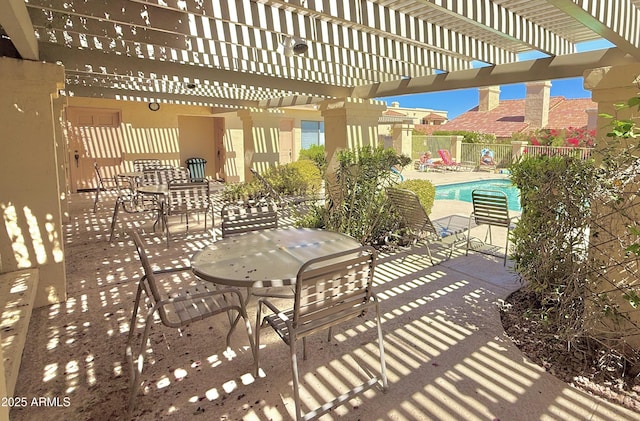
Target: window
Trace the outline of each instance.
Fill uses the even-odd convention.
[[[307,149],[313,145],[324,145],[325,141],[324,134],[324,122],[320,121],[301,121],[301,149]]]

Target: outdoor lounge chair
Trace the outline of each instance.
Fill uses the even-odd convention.
[[[494,256],[493,249],[491,226],[506,228],[506,237],[503,263],[505,266],[508,254],[509,234],[514,227],[514,223],[517,217],[509,217],[508,199],[504,192],[496,190],[489,190],[477,189],[472,191],[472,197],[473,211],[469,219],[469,231],[473,222],[477,225],[486,225],[487,229],[484,240],[480,247],[475,247],[476,251]],[[471,237],[469,236],[467,240],[466,255],[471,247]],[[482,246],[489,245],[489,249],[485,250]]]
[[[477,167],[479,171],[487,171],[494,172],[496,169],[495,156],[494,151],[486,148],[483,148],[480,155],[479,162]],[[484,160],[485,155],[487,155],[491,158],[488,162]]]
[[[443,149],[438,149],[438,153],[442,160],[441,167],[447,170],[451,170],[456,171],[460,170],[462,167],[461,163],[456,162],[452,157],[450,151]]]
[[[384,347],[378,300],[373,290],[373,275],[377,252],[371,247],[366,246],[310,260],[301,267],[296,278],[294,303],[292,308],[282,311],[266,299],[259,300],[258,305],[255,338],[255,374],[258,379],[259,366],[259,348],[260,332],[263,327],[270,326],[289,347],[293,383],[292,388],[295,404],[295,416],[297,420],[307,420],[319,417],[333,408],[346,403],[352,398],[377,385],[385,392],[388,387],[384,354]],[[328,341],[331,341],[333,327],[348,321],[364,316],[367,309],[374,309],[377,328],[380,364],[380,375],[372,375],[373,368],[368,366],[361,371],[369,374],[367,381],[309,412],[303,413],[300,397],[300,383],[297,356],[297,343],[302,338],[303,352],[303,360],[307,357],[307,337],[313,334],[328,330]],[[353,341],[355,345],[360,345],[360,341]]]
[[[134,410],[136,397],[140,384],[140,378],[144,362],[144,357],[147,353],[147,341],[150,329],[157,315],[164,326],[180,329],[192,323],[220,314],[226,314],[232,324],[226,337],[227,349],[230,344],[230,337],[239,318],[243,318],[252,354],[255,350],[251,328],[245,309],[242,295],[238,288],[228,287],[222,288],[193,277],[190,267],[156,271],[152,270],[142,239],[135,230],[131,234],[145,274],[139,280],[126,346],[126,357],[130,366],[130,377],[129,414]],[[146,307],[147,311],[144,315],[143,330],[138,352],[134,355],[133,346],[134,333],[138,325],[138,311],[143,308],[142,298],[143,292],[146,296]],[[179,273],[180,280],[176,287],[169,291],[163,289],[163,283],[156,281],[156,275]]]
[[[402,228],[406,229],[406,233],[400,240],[405,244],[413,245],[419,243],[424,243],[431,263],[435,265],[429,244],[436,242],[450,242],[450,247],[447,259],[451,258],[455,245],[467,241],[467,233],[470,227],[468,218],[460,215],[451,215],[432,222],[416,194],[409,190],[390,187],[385,190],[393,206],[393,210],[400,215]]]

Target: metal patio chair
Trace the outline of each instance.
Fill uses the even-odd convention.
[[[274,229],[278,227],[278,209],[276,204],[271,200],[264,200],[253,202],[230,202],[223,205],[221,212],[221,230],[223,238],[248,232],[269,229]]]
[[[131,214],[136,214],[144,212],[158,212],[160,209],[156,201],[146,200],[135,191],[135,187],[127,177],[120,177],[116,176],[115,179],[118,191],[118,195],[115,201],[110,230],[109,242],[112,242],[115,229],[120,212],[123,212]]]
[[[258,305],[255,338],[255,373],[257,378],[259,370],[259,341],[261,328],[270,326],[289,347],[293,382],[292,386],[295,404],[296,420],[314,419],[379,384],[385,392],[388,387],[384,354],[384,347],[378,300],[373,290],[373,275],[376,259],[375,249],[366,246],[310,260],[302,266],[297,274],[293,307],[287,310],[281,310],[265,298],[259,300]],[[380,359],[380,375],[371,375],[367,381],[313,410],[303,414],[300,398],[300,388],[299,369],[297,361],[297,341],[302,340],[304,360],[307,356],[307,337],[313,334],[328,330],[328,342],[332,337],[332,328],[350,320],[364,316],[368,308],[375,311]],[[367,367],[364,371],[372,373]]]
[[[99,164],[96,162],[94,162],[94,172],[96,180],[96,188],[94,200],[93,212],[95,213],[97,209],[97,205],[101,191],[117,191],[118,187],[116,178],[103,177],[100,170]]]
[[[508,254],[509,237],[510,231],[514,228],[517,217],[510,217],[507,196],[503,191],[493,190],[476,189],[472,191],[472,197],[473,211],[470,216],[469,221],[469,230],[472,222],[478,225],[485,225],[487,229],[482,245],[486,245],[493,246],[491,227],[506,228],[506,237],[503,263],[506,267],[506,262]],[[489,250],[485,250],[481,247],[474,247],[475,251],[486,254],[495,255]],[[467,240],[466,255],[471,247],[471,237],[469,236]]]
[[[246,202],[225,203],[222,208],[221,213],[221,228],[222,238],[239,235],[249,232],[278,228],[278,206],[271,200],[254,201]],[[247,290],[247,300],[253,295],[257,297],[268,297],[293,298],[293,292],[290,287],[271,287],[262,289],[258,293],[249,287]]]
[[[204,213],[204,230],[207,231],[207,217],[211,214],[211,224],[213,227],[213,217],[209,186],[208,181],[192,182],[186,180],[177,180],[169,181],[168,186],[168,193],[162,206],[162,211],[163,225],[166,232],[167,246],[169,243],[170,237],[169,222],[168,218],[172,216],[180,216],[185,218],[187,232],[189,229],[189,223],[190,215]]]
[[[460,244],[467,240],[470,227],[468,218],[460,215],[452,215],[432,221],[425,210],[416,194],[410,190],[388,187],[386,191],[387,195],[393,206],[393,210],[401,217],[401,228],[405,230],[403,235],[400,239],[403,243],[412,246],[423,242],[427,251],[431,264],[435,264],[429,244],[439,242],[450,242],[450,247],[447,259],[451,258],[455,245]]]
[[[135,230],[131,234],[145,274],[139,280],[126,346],[126,357],[130,366],[130,389],[128,411],[132,412],[135,406],[136,396],[140,386],[140,379],[147,347],[147,341],[150,329],[157,314],[163,326],[180,329],[192,323],[220,314],[226,314],[232,323],[226,338],[227,349],[230,345],[230,338],[236,324],[234,320],[243,319],[252,353],[255,359],[254,342],[242,295],[238,288],[230,287],[222,288],[198,279],[192,275],[190,267],[158,271],[153,271],[142,239]],[[155,276],[178,273],[189,273],[188,280],[181,279],[181,285],[177,292],[165,290]],[[133,345],[134,333],[138,325],[138,312],[146,307],[143,324],[143,332],[137,353],[134,355]],[[143,292],[147,303],[143,304]]]

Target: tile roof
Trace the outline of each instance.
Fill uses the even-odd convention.
[[[483,112],[478,111],[478,106],[441,125],[416,125],[415,129],[429,135],[435,131],[471,131],[490,134],[494,134],[499,138],[509,137],[516,132],[525,132],[530,129],[529,124],[524,122],[525,108],[525,99],[501,100],[498,106],[492,110]],[[592,108],[597,109],[597,104],[590,99],[568,99],[561,96],[550,98],[549,122],[545,128],[561,129],[571,127],[585,127],[588,123],[588,117],[586,110]]]
[[[406,116],[406,114],[405,113],[401,113],[396,111],[387,109],[383,114],[389,116]]]

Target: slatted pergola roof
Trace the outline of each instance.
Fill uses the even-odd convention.
[[[274,107],[312,103],[339,97],[375,98],[396,95],[581,76],[586,69],[640,61],[640,0],[198,0],[0,0],[0,54],[31,60],[64,63],[66,78],[65,95],[205,105],[223,110],[247,107]],[[616,47],[588,53],[576,53],[576,43],[603,38]],[[283,54],[281,43],[297,38],[309,48],[303,54]],[[519,52],[539,51],[548,57],[533,61],[518,61]]]

